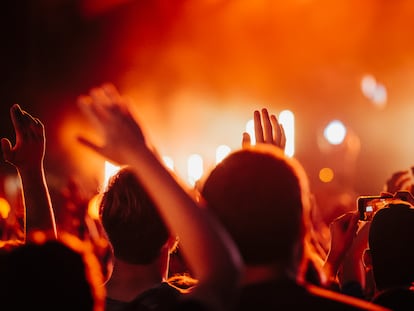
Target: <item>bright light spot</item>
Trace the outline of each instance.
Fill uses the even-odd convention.
[[[373,104],[380,108],[382,108],[386,105],[387,99],[387,92],[386,87],[382,84],[378,83],[375,78],[371,75],[366,75],[362,78],[361,83],[361,89],[363,93],[368,99],[372,101]]]
[[[188,157],[187,167],[188,181],[192,187],[193,186],[194,186],[196,182],[197,181],[202,177],[203,173],[203,161],[202,157],[198,154],[193,154]]]
[[[168,156],[163,156],[162,158],[164,163],[170,170],[174,170],[174,162],[172,158]]]
[[[104,171],[105,169],[104,177],[103,188],[104,190],[107,186],[110,178],[117,173],[120,168],[120,167],[115,165],[108,161],[105,161],[105,166]]]
[[[100,194],[96,194],[96,195],[92,197],[88,204],[88,213],[91,217],[95,219],[99,219],[99,205],[101,197],[101,195]]]
[[[380,84],[377,84],[374,92],[372,96],[372,100],[375,105],[382,107],[380,106],[385,106],[387,99],[387,91],[384,85]]]
[[[254,120],[252,119],[246,123],[246,132],[250,135],[251,141],[251,145],[255,145],[256,142],[255,137],[254,124]]]
[[[10,206],[7,200],[3,198],[0,198],[0,216],[4,219],[6,219],[8,216],[10,212]]]
[[[332,181],[334,177],[334,173],[332,169],[330,168],[322,168],[319,172],[319,179],[323,182],[327,183]]]
[[[231,148],[229,146],[225,145],[221,145],[217,147],[216,152],[216,164],[220,163],[231,151]]]
[[[9,175],[5,177],[4,182],[4,188],[6,196],[7,197],[12,197],[14,196],[21,191],[21,186],[20,177],[17,175]]]
[[[377,83],[375,78],[371,75],[366,75],[362,78],[361,83],[361,89],[363,93],[366,97],[371,98],[373,93],[375,92],[376,87]]]
[[[286,141],[285,154],[290,157],[294,156],[295,142],[295,137],[294,118],[294,114],[289,110],[285,110],[281,112],[280,112],[278,120],[281,125],[283,125],[284,131],[285,131]]]
[[[333,120],[335,121],[331,121],[325,129],[324,132],[324,136],[327,140],[328,142],[332,144],[337,145],[342,143],[346,135],[346,129],[342,122],[337,120]]]

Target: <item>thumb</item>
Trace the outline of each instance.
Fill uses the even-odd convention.
[[[247,148],[251,146],[251,139],[250,135],[246,132],[243,133],[242,142],[242,149]]]
[[[1,140],[1,144],[3,155],[5,161],[10,161],[12,157],[12,146],[10,141],[6,138],[2,138]]]

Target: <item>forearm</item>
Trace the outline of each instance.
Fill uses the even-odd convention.
[[[241,262],[237,249],[225,231],[210,215],[206,209],[198,204],[177,181],[148,148],[139,146],[140,149],[130,153],[128,162],[135,170],[138,177],[158,207],[159,211],[170,230],[179,236],[181,249],[188,265],[196,278],[203,284],[215,285],[219,291],[223,292],[236,285],[240,276]]]
[[[18,169],[19,175],[21,179],[22,187],[22,193],[25,206],[25,234],[27,235],[36,229],[50,233],[55,237],[57,236],[54,214],[43,168],[41,165],[40,167],[25,169]]]

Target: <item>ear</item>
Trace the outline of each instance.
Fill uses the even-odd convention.
[[[371,270],[372,268],[372,257],[370,249],[365,249],[363,253],[363,263],[365,267],[366,268]]]

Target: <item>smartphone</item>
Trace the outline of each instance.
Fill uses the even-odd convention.
[[[374,215],[376,211],[384,207],[393,201],[395,199],[392,197],[376,195],[372,196],[359,196],[357,199],[357,205],[359,213],[359,219],[363,221],[370,221]]]

